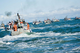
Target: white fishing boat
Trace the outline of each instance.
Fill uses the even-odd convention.
[[[66,20],[72,20],[69,18],[67,18],[67,16],[63,19]]]
[[[33,31],[29,30],[26,29],[21,28],[16,31],[13,31],[12,29],[11,34],[13,36],[18,35],[22,33],[29,33]]]
[[[41,22],[34,21],[33,24],[36,25],[37,25]]]
[[[1,27],[4,27],[4,23],[2,21]]]
[[[25,22],[24,20],[20,19],[20,16],[17,12],[18,20],[14,21],[13,25],[12,23],[7,26],[11,26],[9,27],[5,27],[5,30],[11,31],[11,36],[20,35],[18,34],[24,33],[28,33],[32,32],[28,23]],[[25,24],[27,24],[27,25],[26,27]]]
[[[41,21],[33,21],[34,26],[35,25],[37,25],[43,22]]]
[[[75,20],[79,20],[80,18],[76,17],[75,16]]]
[[[49,19],[45,20],[44,21],[45,24],[50,24],[51,22],[51,20]]]
[[[59,22],[59,20],[57,18],[56,20],[54,16],[54,19],[51,20],[54,22]]]

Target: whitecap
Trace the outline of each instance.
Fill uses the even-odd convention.
[[[80,50],[80,46],[78,47],[71,49],[73,50]]]
[[[75,32],[77,33],[68,33],[62,34],[60,35],[65,36],[76,35],[80,35],[80,32]]]
[[[56,25],[52,28],[58,28],[69,27],[76,27],[76,26],[80,27],[80,25],[79,24],[73,25],[65,24],[67,25],[62,25],[60,26]]]

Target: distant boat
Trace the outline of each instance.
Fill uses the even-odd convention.
[[[4,23],[2,21],[1,27],[4,27]]]
[[[75,20],[79,20],[80,18],[76,17],[75,16]]]
[[[40,23],[38,22],[33,22],[34,25],[38,25]]]
[[[32,31],[30,30],[25,30],[22,28],[20,29],[17,30],[19,31],[13,31],[12,29],[11,34],[13,36],[18,35],[22,33],[30,33]]]
[[[54,22],[59,22],[59,20],[57,18],[56,20],[54,16],[54,19],[51,20]]]
[[[35,25],[37,25],[43,22],[41,21],[33,21],[34,26]]]
[[[50,24],[51,22],[51,20],[49,19],[45,20],[44,21],[45,24]]]
[[[11,27],[8,27],[9,25],[4,29],[10,31],[11,31],[11,35],[13,36],[18,35],[22,33],[28,33],[32,32],[31,29],[27,29],[27,26],[25,26],[26,22],[22,19],[20,19],[20,16],[17,12],[18,20],[13,21],[17,24],[17,31],[14,31],[13,29],[13,25],[11,23]],[[20,21],[21,23],[24,22],[22,23],[24,24],[20,25]],[[23,25],[23,27],[21,26]],[[14,24],[14,23],[13,22],[13,24]],[[22,22],[21,22],[21,21],[22,21]]]
[[[67,16],[63,19],[66,20],[72,20],[69,18],[67,18]]]

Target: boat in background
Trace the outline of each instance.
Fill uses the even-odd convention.
[[[67,16],[63,19],[66,20],[72,20],[69,18],[67,18]]]
[[[20,16],[17,12],[18,20],[15,20],[13,24],[11,23],[13,22],[9,22],[12,24],[10,24],[5,28],[7,31],[11,31],[11,34],[9,35],[13,36],[18,35],[22,33],[28,33],[32,32],[31,29],[27,29],[27,26],[24,25],[27,24],[23,19],[20,19]],[[17,31],[14,31],[13,26],[15,22],[17,25]],[[10,25],[10,26],[9,27],[9,25]],[[29,26],[29,28],[30,28],[30,27]]]
[[[51,22],[51,20],[49,19],[45,20],[44,21],[45,24],[50,24]]]
[[[76,17],[75,16],[75,20],[79,20],[80,18]]]
[[[29,30],[22,28],[18,29],[17,31],[13,31],[12,29],[11,34],[13,36],[18,35],[22,33],[28,33],[32,32],[31,29]]]
[[[38,25],[40,23],[37,21],[33,21],[34,26],[35,25]]]
[[[39,20],[40,21],[33,21],[34,26],[35,25],[37,25],[43,22]]]
[[[54,19],[51,20],[54,22],[59,22],[59,20],[57,18],[56,20],[54,16]]]
[[[4,27],[4,23],[2,21],[1,26],[2,27]]]

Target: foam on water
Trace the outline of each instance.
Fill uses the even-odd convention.
[[[80,32],[75,32],[77,33],[67,33],[61,35],[63,36],[67,36],[76,35],[80,35]]]
[[[0,40],[5,41],[13,41],[18,39],[22,37],[24,37],[28,39],[28,38],[41,37],[41,36],[35,34],[31,34],[29,35],[25,33],[21,33],[23,34],[13,36],[7,35],[2,38],[0,38]]]
[[[67,25],[60,25],[62,26],[55,25],[54,28],[58,28],[69,27],[80,27],[80,25],[79,24],[73,25],[65,24]]]
[[[71,36],[76,35],[74,36],[79,35],[80,35],[80,31],[79,33],[68,33],[64,34],[51,32],[47,32],[43,33],[36,33],[28,35],[28,34],[23,33],[19,35],[13,36],[7,35],[2,38],[0,38],[0,43],[2,43],[7,42],[6,44],[10,44],[12,41],[21,40],[29,40],[33,38],[42,37],[48,37],[52,36],[50,37],[61,36],[65,36],[65,39],[69,37],[66,36],[70,36],[73,35]],[[80,39],[79,37],[75,37],[75,38]],[[8,42],[6,41],[10,41]],[[24,38],[25,39],[23,39],[23,38]]]
[[[80,50],[80,46],[78,47],[76,47],[71,50]]]
[[[4,27],[0,27],[0,29],[4,29]]]
[[[12,37],[15,41],[16,38],[25,37],[27,37],[32,38],[37,37],[50,36],[63,36],[76,35],[80,35],[80,32],[72,33],[66,33],[64,34],[52,32],[50,31],[51,32],[46,32],[42,33],[44,32],[39,32],[35,33],[35,32],[32,34],[28,35],[27,33],[23,33],[19,35],[12,36],[8,35],[6,35],[2,38],[0,38],[0,40],[3,39],[7,40],[5,39],[11,39],[12,41]]]
[[[8,47],[11,48],[12,50],[16,52],[16,51],[21,51],[26,49],[26,51],[30,52],[28,50],[31,50],[31,53],[32,51],[37,51],[37,50],[45,51],[45,52],[53,52],[54,51],[54,52],[59,52],[59,49],[61,53],[65,51],[70,51],[70,50],[72,51],[72,50],[77,50],[77,49],[80,49],[78,48],[76,49],[76,48],[75,49],[68,49],[68,47],[69,47],[74,44],[62,44],[62,43],[66,43],[66,41],[69,41],[69,40],[63,40],[63,39],[70,39],[69,36],[71,36],[71,35],[73,36],[73,35],[79,35],[80,33],[68,33],[68,34],[54,33],[54,32],[45,32],[45,33],[34,33],[29,35],[24,33],[23,34],[17,35],[16,36],[9,36],[9,35],[7,35],[4,37],[3,38],[0,38],[0,43],[1,43],[1,46],[0,46],[1,47],[1,46],[4,46],[5,43],[6,47]],[[28,42],[24,42],[25,41],[31,40],[31,41]],[[18,42],[16,40],[20,41],[19,40],[22,40],[22,41]],[[59,43],[56,47],[55,44]],[[63,38],[60,38],[58,36],[63,37]],[[11,48],[11,45],[13,45],[12,48]],[[44,38],[40,38],[40,37],[44,37]],[[61,46],[59,44],[62,44]],[[14,43],[13,41],[15,41]],[[10,45],[9,47],[8,45]],[[63,49],[63,51],[61,51]],[[65,41],[65,42],[62,41]],[[24,39],[23,38],[24,37]],[[66,37],[68,37],[66,38]],[[35,40],[33,41],[33,40]],[[34,50],[34,49],[36,49]],[[51,37],[50,36],[51,36]],[[65,38],[64,37],[65,37]],[[77,38],[76,38],[77,39]],[[32,39],[32,40],[31,39]],[[59,47],[58,46],[59,46]],[[66,50],[67,49],[67,50]]]
[[[43,24],[41,25],[42,24],[38,25],[33,25],[31,24],[32,27],[30,28],[34,31],[31,33],[23,33],[19,35],[13,36],[7,35],[5,34],[4,36],[0,37],[0,52],[6,53],[10,52],[11,53],[21,53],[19,52],[24,53],[33,53],[31,52],[36,53],[69,53],[80,52],[80,33],[79,29],[80,25],[79,23],[77,23],[78,20],[75,20],[77,22],[74,23],[73,24],[74,20],[71,21],[68,22],[68,21],[63,22],[65,21],[59,23],[59,22],[52,23],[48,25]],[[1,32],[8,33],[11,31],[7,32],[9,31],[1,31]],[[4,35],[2,33],[0,35]],[[60,32],[55,32],[58,31]],[[61,33],[64,32],[66,33]],[[62,30],[59,30],[60,29]],[[57,31],[54,31],[55,30]],[[69,32],[66,32],[67,31]]]
[[[36,32],[41,32],[39,31],[44,32],[49,32],[49,30],[56,32],[58,32],[59,34],[60,30],[63,30],[60,32],[64,33],[63,32],[65,33],[68,32],[68,34],[70,30],[70,32],[75,32],[80,30],[75,30],[75,29],[72,31],[73,27],[74,28],[74,27],[78,29],[80,26],[79,24],[73,25],[66,24],[64,25],[59,25],[61,26],[57,25],[53,25],[52,27],[52,25],[44,27],[36,27],[31,29]],[[62,31],[64,30],[68,30],[68,31]],[[69,29],[70,27],[71,29],[71,30]]]
[[[33,29],[44,29],[46,27],[38,27],[36,28],[30,28]]]
[[[51,26],[47,26],[45,27],[35,27],[30,29],[43,29],[53,27]]]

